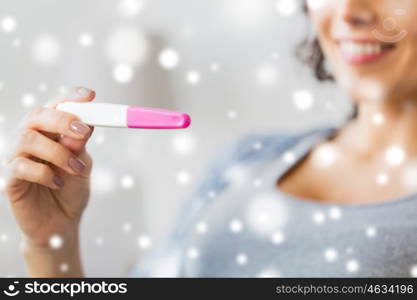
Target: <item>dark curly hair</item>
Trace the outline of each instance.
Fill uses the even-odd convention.
[[[323,52],[319,43],[318,39],[316,37],[312,40],[307,38],[299,44],[297,49],[296,54],[299,60],[312,68],[315,76],[319,81],[333,81],[334,77],[326,70],[325,65],[325,58]],[[303,10],[306,15],[308,14],[308,6],[305,0],[303,0]]]

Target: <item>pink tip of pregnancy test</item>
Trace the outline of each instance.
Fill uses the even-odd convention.
[[[127,126],[130,128],[158,129],[181,129],[189,127],[191,120],[190,116],[187,114],[168,110],[151,108],[144,107],[140,107],[130,106],[127,111]]]

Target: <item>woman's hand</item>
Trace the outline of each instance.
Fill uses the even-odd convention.
[[[50,257],[52,253],[60,253],[55,262],[79,264],[73,259],[78,260],[78,229],[81,217],[89,198],[89,182],[92,160],[84,147],[92,134],[93,128],[83,123],[74,115],[55,110],[56,104],[68,101],[77,102],[85,102],[92,101],[95,96],[94,91],[80,87],[74,89],[69,96],[45,108],[35,108],[25,119],[21,130],[16,138],[18,142],[12,153],[8,167],[9,173],[6,190],[14,216],[23,234],[23,251],[32,274],[38,276],[56,275],[57,266],[52,262],[42,262],[47,265],[51,264],[46,271],[39,271],[40,263],[39,259],[44,255]],[[52,237],[58,244],[50,245]],[[52,247],[58,245],[62,241],[62,247]]]

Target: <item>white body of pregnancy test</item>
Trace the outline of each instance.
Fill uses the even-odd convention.
[[[91,102],[66,102],[58,105],[56,109],[65,112],[76,115],[80,120],[89,125],[94,126],[110,127],[129,128],[156,129],[179,129],[186,128],[191,124],[191,119],[188,114],[167,110],[147,107]]]

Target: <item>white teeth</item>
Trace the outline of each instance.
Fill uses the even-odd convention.
[[[374,45],[370,44],[369,44],[365,46],[366,51],[364,51],[368,54],[370,54],[374,53]]]
[[[378,54],[382,52],[383,51],[382,46],[380,43],[363,43],[347,41],[345,41],[340,43],[340,47],[342,51],[349,55],[353,56],[370,55]]]

